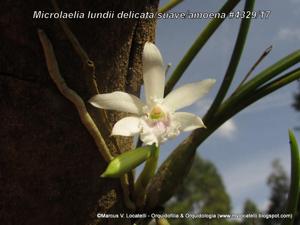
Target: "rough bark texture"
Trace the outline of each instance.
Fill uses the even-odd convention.
[[[99,176],[106,167],[106,163],[99,153],[93,140],[81,123],[76,110],[59,92],[49,77],[40,43],[36,32],[39,27],[44,30],[53,44],[62,74],[70,87],[76,90],[85,101],[95,94],[90,87],[91,77],[84,69],[81,61],[64,34],[57,20],[32,19],[33,10],[53,11],[50,2],[37,0],[19,1],[3,0],[1,4],[0,13],[0,112],[1,118],[0,141],[0,224],[60,225],[105,224],[131,224],[130,220],[96,220],[96,212],[125,212],[119,180],[115,179],[100,179]],[[67,21],[91,59],[95,62],[98,85],[101,92],[108,92],[122,90],[135,94],[139,93],[141,82],[141,55],[144,42],[154,38],[155,20],[120,19],[100,20],[75,19]],[[157,11],[157,1],[123,0],[112,1],[98,0],[72,0],[58,2],[62,10],[70,13],[75,10],[101,12],[109,10],[120,11]],[[114,139],[109,137],[110,127],[123,115],[109,112],[110,125],[103,124],[103,118],[97,117],[97,124],[103,132],[113,154],[130,149],[131,139]],[[93,115],[100,113],[89,106],[87,106]]]

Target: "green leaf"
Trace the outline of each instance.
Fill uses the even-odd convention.
[[[296,215],[298,203],[299,195],[299,190],[300,170],[300,166],[299,151],[296,139],[292,131],[290,129],[289,132],[289,136],[291,152],[291,180],[287,206],[286,211],[287,214],[292,214],[294,218],[290,219],[284,219],[282,225],[292,225],[294,219]]]
[[[105,171],[101,176],[102,177],[119,177],[124,174],[135,168],[146,160],[151,156],[152,148],[152,146],[146,146],[144,147],[136,148],[136,149],[128,151],[119,155],[112,160],[109,164]]]
[[[176,6],[184,0],[171,0],[159,9],[159,13],[164,13],[170,10]]]

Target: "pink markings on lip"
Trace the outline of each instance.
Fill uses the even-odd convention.
[[[159,121],[155,123],[155,125],[160,131],[165,132],[166,132],[167,128],[167,123],[166,125],[163,121]]]

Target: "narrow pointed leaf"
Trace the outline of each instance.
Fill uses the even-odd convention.
[[[251,21],[251,18],[246,17],[242,19],[239,30],[237,38],[235,44],[234,49],[232,53],[231,58],[224,77],[223,81],[215,99],[214,100],[207,114],[212,116],[222,102],[225,97],[234,77],[237,68],[239,64],[242,53],[246,42],[247,36]],[[245,4],[244,11],[245,12],[253,11],[255,0],[247,0]]]
[[[299,151],[296,139],[292,131],[290,129],[289,132],[289,136],[291,152],[291,180],[288,198],[286,213],[288,214],[292,214],[292,219],[284,219],[282,225],[292,225],[297,212],[298,203],[299,195],[299,190],[300,170],[300,166]]]
[[[184,0],[171,0],[159,9],[159,13],[164,13],[170,10],[176,6]]]

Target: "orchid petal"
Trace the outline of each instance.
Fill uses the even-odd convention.
[[[175,111],[179,109],[183,108],[192,104],[209,92],[213,85],[214,85],[215,81],[214,79],[207,79],[202,81],[185,85],[177,89],[176,89],[169,94],[168,94],[164,100],[163,105],[170,109],[171,110]]]
[[[174,120],[176,120],[180,125],[180,130],[185,131],[190,131],[195,129],[204,127],[205,129],[205,126],[201,118],[194,114],[185,112],[177,112],[172,116],[174,116]]]
[[[153,43],[147,42],[146,42],[144,47],[143,54],[143,75],[145,94],[146,100],[148,105],[152,105],[151,104],[154,99],[162,99],[164,95],[165,75],[164,67],[163,64],[163,60],[159,50]]]
[[[104,109],[115,110],[125,112],[132,113],[140,115],[143,113],[143,108],[145,105],[140,99],[133,95],[123,92],[117,91],[112,93],[104,94],[98,94],[92,97],[89,101],[93,106]]]
[[[142,133],[140,137],[140,138],[145,145],[149,145],[156,144],[154,145],[159,146],[159,142],[156,136],[150,132],[146,132],[148,133]]]
[[[140,118],[136,117],[126,117],[120,120],[116,123],[115,124],[112,130],[112,135],[129,136],[133,136],[139,133],[141,129],[140,122]]]

